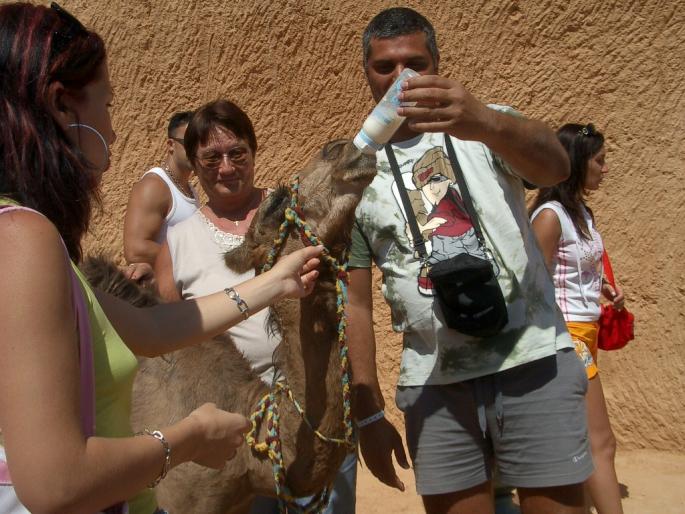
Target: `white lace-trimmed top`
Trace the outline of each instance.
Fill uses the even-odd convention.
[[[583,207],[583,216],[592,237],[588,240],[580,237],[568,213],[559,202],[553,201],[542,205],[531,215],[531,220],[544,210],[549,209],[555,212],[559,220],[562,231],[556,255],[554,257],[552,274],[555,287],[556,300],[566,321],[578,321],[589,322],[598,320],[601,311],[599,302],[601,293],[603,244],[601,236],[595,228],[589,212]]]
[[[169,229],[167,235],[167,240],[172,262],[174,281],[184,300],[207,295],[236,285],[255,276],[253,271],[240,274],[234,272],[225,265],[224,256],[226,252],[242,243],[243,237],[223,232],[212,224],[208,224],[204,215],[198,210],[192,216]],[[252,314],[250,318],[227,330],[236,346],[244,355],[254,370],[266,382],[270,384],[273,377],[273,353],[280,341],[280,337],[270,335],[267,329],[267,308]]]
[[[215,243],[225,252],[227,252],[237,247],[244,242],[245,236],[225,232],[220,229],[199,210],[198,209],[197,213],[205,224],[209,230]]]

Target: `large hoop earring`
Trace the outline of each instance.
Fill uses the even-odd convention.
[[[84,128],[89,130],[95,133],[102,143],[104,148],[105,162],[106,164],[109,160],[109,147],[107,143],[101,133],[93,127],[89,125],[80,123],[72,123],[68,125],[68,128]]]

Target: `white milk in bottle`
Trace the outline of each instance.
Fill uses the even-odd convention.
[[[400,74],[365,121],[362,128],[352,141],[364,153],[373,154],[382,148],[390,139],[405,119],[397,114],[397,109],[400,105],[399,95],[401,91],[401,84],[406,80],[420,74],[406,67]],[[416,103],[406,103],[405,106],[412,106]]]

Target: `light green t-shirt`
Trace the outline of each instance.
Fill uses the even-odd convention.
[[[102,437],[128,437],[133,435],[130,425],[131,399],[133,382],[138,365],[136,357],[123,341],[107,318],[88,282],[77,267],[73,266],[85,295],[91,326],[95,382],[95,418],[96,422],[95,435]],[[152,514],[156,508],[156,501],[153,491],[146,489],[128,502],[129,514]]]
[[[455,383],[504,370],[554,354],[559,349],[573,347],[561,314],[556,305],[554,287],[530,226],[525,204],[523,181],[482,143],[451,138],[489,247],[499,268],[498,281],[506,300],[509,321],[500,333],[487,339],[477,339],[460,333],[447,327],[438,304],[425,284],[425,267],[414,253],[402,203],[384,149],[377,153],[377,176],[365,191],[356,212],[350,267],[369,268],[373,260],[383,273],[382,292],[391,309],[393,329],[403,333],[403,351],[398,385],[405,386]],[[424,134],[392,146],[416,216],[426,240],[428,259],[447,258],[460,250],[454,248],[469,246],[467,225],[440,201],[446,197],[447,186],[459,192],[447,157],[443,134]]]
[[[87,281],[78,268],[72,263],[72,269],[75,271],[86,299],[91,329],[95,382],[95,435],[102,437],[128,437],[133,435],[130,425],[131,397],[133,382],[137,368],[137,360],[135,356],[125,344],[107,318]],[[156,508],[156,500],[152,491],[146,489],[128,502],[129,514],[152,514]],[[16,201],[0,196],[0,205],[17,205]]]

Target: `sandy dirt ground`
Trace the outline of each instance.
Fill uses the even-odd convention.
[[[624,499],[623,503],[625,514],[685,514],[685,454],[676,454],[646,450],[634,450],[617,453],[617,471]],[[407,487],[404,493],[386,487],[375,479],[366,468],[359,467],[357,493],[357,514],[420,514],[424,512],[419,497],[415,494],[412,470],[407,471],[400,469],[399,475]]]

